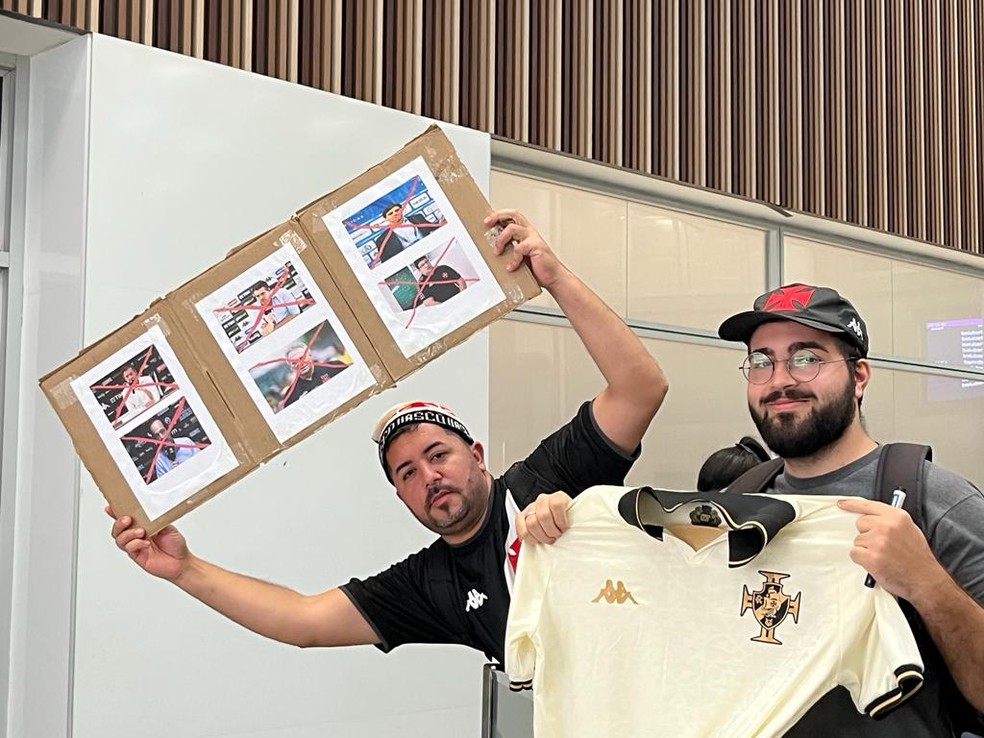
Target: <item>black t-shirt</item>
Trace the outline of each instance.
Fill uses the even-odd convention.
[[[430,298],[439,303],[446,301],[461,291],[460,287],[454,283],[462,277],[457,271],[450,267],[444,266],[436,266],[433,271],[427,284],[422,288],[421,293],[424,298]]]
[[[341,587],[374,629],[380,640],[379,648],[386,652],[405,643],[445,643],[467,645],[502,663],[505,633],[512,581],[520,544],[514,530],[514,515],[542,493],[564,490],[573,497],[589,487],[599,484],[621,484],[640,450],[628,457],[613,446],[596,427],[589,403],[584,403],[573,420],[545,439],[525,460],[516,463],[503,475],[492,482],[489,513],[480,531],[469,541],[453,547],[441,539],[381,573],[364,580],[354,579]]]
[[[348,365],[343,366],[312,366],[313,371],[311,378],[307,379],[299,377],[292,390],[289,396],[284,402],[284,407],[287,407],[304,395],[316,389],[345,369]]]

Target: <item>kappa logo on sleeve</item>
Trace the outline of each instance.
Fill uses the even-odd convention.
[[[602,587],[599,593],[592,601],[592,603],[598,603],[602,598],[609,604],[623,604],[628,601],[634,604],[639,604],[632,595],[630,591],[625,588],[624,584],[620,579],[615,586],[612,580],[608,578],[604,587]]]
[[[741,617],[750,609],[760,626],[760,634],[749,639],[756,642],[783,645],[775,636],[775,631],[789,615],[798,624],[801,592],[792,597],[783,592],[782,580],[791,575],[760,570],[759,572],[765,579],[761,589],[755,592],[750,592],[747,586],[743,586]]]

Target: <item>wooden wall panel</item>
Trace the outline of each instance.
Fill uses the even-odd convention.
[[[1,9],[115,36],[486,131],[507,138],[786,207],[981,254],[984,223],[984,58],[984,11],[976,0],[441,0],[0,0]]]

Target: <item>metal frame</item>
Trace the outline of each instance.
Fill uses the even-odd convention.
[[[14,218],[16,198],[22,207],[26,161],[25,142],[21,136],[15,141],[14,131],[26,132],[27,90],[26,78],[27,62],[18,63],[7,55],[0,55],[0,194],[0,317],[0,736],[6,736],[9,716],[10,674],[10,646],[12,619],[13,566],[17,447],[18,373],[20,346],[21,301],[23,297],[23,252],[17,245],[23,243],[23,218]]]

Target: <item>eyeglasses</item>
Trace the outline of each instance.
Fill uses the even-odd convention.
[[[803,349],[796,352],[780,363],[784,363],[788,373],[793,380],[802,383],[810,382],[818,376],[821,368],[825,364],[854,361],[858,357],[850,357],[828,360],[823,360],[811,351]],[[759,385],[767,383],[772,379],[777,361],[762,352],[752,352],[745,360],[740,368],[747,381],[751,384]]]

